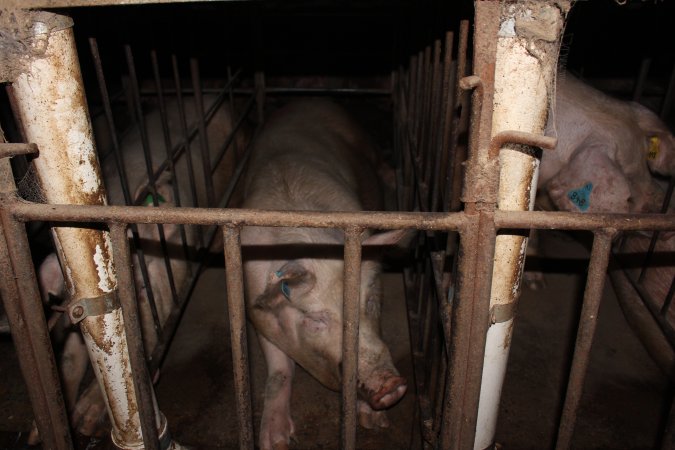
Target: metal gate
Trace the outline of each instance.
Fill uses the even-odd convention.
[[[260,119],[265,95],[264,75],[257,73],[247,95],[235,100],[235,85],[242,72],[230,72],[226,85],[216,93],[213,105],[204,105],[197,61],[191,61],[192,93],[200,113],[192,125],[185,120],[180,73],[174,58],[173,91],[181,120],[180,142],[172,142],[166,119],[166,97],[156,61],[153,57],[156,99],[168,152],[163,163],[154,166],[145,131],[141,85],[136,80],[132,49],[126,48],[129,76],[130,108],[143,142],[147,172],[145,185],[134,195],[124,186],[125,206],[104,206],[96,189],[92,205],[39,204],[18,198],[7,156],[35,153],[48,143],[2,144],[0,175],[2,295],[25,376],[31,379],[28,384],[36,420],[47,448],[73,448],[47,325],[44,318],[24,222],[49,221],[65,228],[73,222],[96,236],[90,252],[107,240],[115,263],[117,288],[91,296],[81,296],[62,308],[92,336],[114,328],[119,352],[112,357],[129,367],[123,397],[110,406],[122,418],[138,406],[138,419],[112,436],[119,446],[141,445],[152,449],[174,446],[153,395],[151,373],[158,368],[200,269],[193,264],[183,285],[171,287],[172,312],[166,321],[160,320],[151,288],[147,294],[159,340],[151,356],[146,354],[141,340],[131,246],[139,262],[143,284],[150,286],[138,227],[157,224],[160,246],[167,247],[163,226],[179,225],[182,251],[196,242],[198,251],[207,251],[216,234],[222,235],[225,257],[240,448],[254,448],[241,258],[240,230],[246,226],[316,227],[340,229],[344,234],[344,330],[341,439],[343,448],[356,448],[356,345],[358,338],[358,298],[361,251],[360,234],[366,229],[415,229],[420,231],[414,266],[406,269],[405,278],[415,369],[419,423],[424,448],[470,448],[475,445],[486,338],[490,325],[513,318],[511,308],[490,306],[490,295],[498,230],[542,229],[591,230],[594,238],[576,345],[558,436],[557,448],[569,448],[614,236],[623,231],[674,229],[674,216],[580,214],[498,210],[499,150],[508,143],[551,148],[555,142],[541,135],[519,131],[492,132],[496,37],[502,18],[499,2],[476,1],[473,73],[468,75],[466,56],[469,39],[469,22],[462,22],[456,45],[453,32],[417,54],[392,76],[399,209],[409,212],[335,213],[239,210],[226,208],[248,156],[240,155],[229,183],[217,193],[225,200],[217,202],[212,173],[228,151],[236,152],[237,131],[256,103]],[[179,208],[164,207],[156,184],[165,168],[176,173],[175,163],[191,154],[192,141],[199,139],[201,168],[190,167],[189,174],[202,169],[203,201],[199,201],[195,179],[190,182],[193,203]],[[239,106],[230,123],[233,132],[220,149],[209,152],[206,127],[223,101]],[[115,122],[96,41],[90,42],[106,119],[114,137]],[[471,126],[466,162],[457,140],[469,124],[469,93],[472,89]],[[48,29],[53,35],[62,34],[66,47],[71,46],[68,25]],[[191,242],[186,230],[195,225],[210,227]],[[169,279],[173,279],[171,257],[164,251],[163,262]],[[100,374],[106,387],[121,382],[108,373]],[[93,321],[103,313],[111,321],[100,330]],[[118,145],[113,139],[113,154],[119,168],[123,168]],[[36,19],[37,28],[51,19]],[[51,82],[60,82],[59,67]],[[103,266],[110,264],[109,255],[103,255]],[[174,198],[180,202],[182,193],[175,189]],[[14,102],[26,102],[18,92]],[[104,311],[93,309],[104,303]],[[156,207],[141,206],[147,201]]]

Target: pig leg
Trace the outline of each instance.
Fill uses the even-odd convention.
[[[87,436],[102,437],[110,430],[110,426],[104,400],[99,386],[97,380],[93,380],[78,400],[72,415],[72,422],[76,430],[82,435]]]
[[[376,411],[371,408],[367,402],[358,399],[358,410],[359,422],[361,426],[367,429],[384,428],[389,427],[389,421],[386,414],[386,411]]]
[[[287,449],[291,438],[294,433],[294,424],[290,414],[290,406],[291,388],[295,365],[294,361],[290,358],[276,346],[262,336],[258,334],[260,344],[266,360],[268,371],[265,391],[264,406],[261,424],[259,442],[261,450]]]
[[[64,387],[64,393],[67,410],[72,411],[76,404],[80,384],[86,372],[89,362],[87,351],[83,340],[79,332],[73,331],[67,335],[61,360],[60,369]]]

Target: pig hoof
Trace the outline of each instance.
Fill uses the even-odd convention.
[[[390,424],[385,411],[374,411],[365,401],[358,401],[358,408],[359,422],[361,426],[367,429],[388,428]]]
[[[373,409],[379,410],[387,408],[392,406],[401,399],[407,390],[407,386],[405,378],[401,377],[390,377],[384,384],[371,398],[369,402]]]
[[[260,446],[261,450],[287,450],[294,434],[294,424],[289,413],[277,413],[265,411],[263,415],[260,434]]]
[[[72,419],[75,429],[81,434],[85,436],[98,437],[102,437],[108,433],[110,429],[106,408],[98,385],[95,380],[85,391],[78,400],[74,410]]]

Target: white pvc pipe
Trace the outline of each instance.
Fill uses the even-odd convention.
[[[106,204],[106,197],[100,174],[72,29],[72,21],[66,17],[44,12],[34,13],[33,38],[29,43],[39,56],[31,58],[12,86],[18,116],[28,142],[36,143],[40,153],[34,161],[38,177],[48,204]],[[121,308],[108,313],[85,318],[80,324],[95,374],[103,393],[113,428],[111,433],[114,444],[121,449],[143,448],[137,400],[131,375],[128,350]],[[54,228],[53,233],[70,297],[75,299],[94,298],[113,291],[117,286],[108,232],[82,228]],[[166,421],[155,405],[156,423],[161,432],[167,433]]]
[[[501,9],[500,28],[497,44],[494,91],[494,109],[492,123],[492,136],[504,131],[511,130],[543,135],[549,110],[549,100],[553,95],[553,82],[556,69],[559,44],[565,17],[569,7],[558,7],[566,2],[546,2],[524,1],[515,3],[503,3]],[[511,342],[515,305],[520,293],[520,285],[527,243],[527,237],[499,234],[496,243],[492,287],[490,303],[491,315],[496,321],[488,329],[474,449],[481,450],[493,445],[501,394]],[[500,182],[497,207],[502,210],[532,210],[535,200],[539,161],[534,150],[522,146],[506,145],[500,152]]]

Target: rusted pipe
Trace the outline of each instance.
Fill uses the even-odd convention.
[[[37,426],[45,448],[60,450],[72,449],[73,445],[55,360],[31,258],[25,226],[14,219],[5,207],[8,199],[16,196],[16,188],[13,184],[13,177],[9,161],[5,159],[0,159],[0,293],[23,375]]]
[[[127,225],[115,224],[110,226],[112,246],[116,272],[119,282],[118,295],[121,303],[133,382],[138,402],[141,429],[145,448],[160,449],[157,430],[163,425],[160,416],[155,414],[156,404],[150,376],[147,368],[138,313],[138,306],[136,297],[129,245],[127,239]]]
[[[253,435],[249,369],[243,282],[240,229],[237,227],[227,226],[223,230],[227,292],[228,312],[230,319],[231,342],[234,378],[234,382],[236,397],[239,434],[239,447],[243,450],[253,450]]]
[[[598,310],[600,305],[611,248],[612,238],[616,235],[616,230],[607,229],[602,231],[596,231],[589,263],[589,267],[582,308],[566,395],[559,427],[555,450],[561,450],[570,448],[571,440],[590,356],[590,352],[597,323]]]
[[[27,155],[34,154],[38,153],[38,149],[35,144],[13,143],[6,143],[2,142],[4,143],[0,143],[0,158],[4,158],[16,156],[21,155]]]
[[[27,141],[36,143],[40,149],[40,157],[34,159],[37,174],[48,202],[58,204],[90,204],[105,205],[106,199],[93,139],[70,19],[49,13],[39,13],[34,20],[32,45],[42,45],[44,56],[30,61],[25,72],[17,77],[12,87],[16,108],[15,114],[20,118]],[[111,434],[113,442],[118,448],[127,449],[137,448],[143,444],[138,413],[138,404],[129,369],[129,357],[121,309],[106,300],[114,293],[117,283],[112,261],[109,234],[99,229],[61,227],[53,229],[54,239],[64,270],[67,291],[71,298],[105,311],[86,317],[79,323],[95,373],[101,387],[113,427]]]
[[[202,225],[245,224],[252,226],[312,227],[321,228],[343,228],[351,226],[385,230],[412,228],[423,230],[449,230],[456,231],[470,222],[465,213],[373,212],[347,212],[269,211],[246,209],[208,209],[164,207],[160,208],[82,205],[49,205],[32,203],[17,199],[6,206],[13,216],[22,221],[83,222],[112,223],[158,223],[173,224],[188,223]],[[675,214],[613,214],[530,211],[496,211],[495,213],[495,223],[498,229],[508,228],[531,229],[596,230],[609,227],[622,231],[655,230],[675,230]]]
[[[357,402],[358,358],[359,320],[361,264],[361,255],[362,251],[360,237],[363,230],[357,227],[350,227],[345,229],[344,262],[343,319],[342,354],[342,411],[341,434],[342,450],[352,450],[356,448]]]
[[[498,160],[500,165],[497,198],[499,210],[533,210],[539,167],[539,151],[525,146],[554,147],[555,139],[543,135],[548,116],[549,101],[552,96],[560,40],[570,2],[542,2],[526,1],[515,3],[501,3],[499,17],[499,31],[496,35],[497,47],[495,57],[494,92],[490,142],[487,154],[487,161]],[[490,299],[490,324],[487,334],[477,425],[474,449],[482,450],[493,444],[501,395],[514,323],[514,311],[519,295],[527,241],[526,234],[509,232],[497,235]]]

